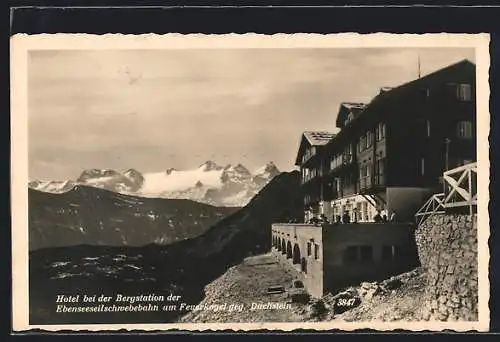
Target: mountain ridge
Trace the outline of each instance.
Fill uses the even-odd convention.
[[[272,179],[277,175],[281,173],[273,162],[269,162],[252,173],[241,162],[235,165],[229,164],[222,166],[211,160],[208,160],[194,169],[180,170],[170,168],[160,172],[141,173],[136,168],[130,168],[123,171],[118,171],[111,169],[85,169],[76,180],[54,181],[46,181],[36,180],[29,182],[28,186],[35,190],[52,193],[64,193],[78,185],[82,185],[100,188],[123,194],[128,194],[141,197],[154,198],[188,199],[216,206],[241,207],[245,205]]]
[[[131,195],[118,193],[108,190],[82,185],[78,185],[64,193],[48,193],[32,189],[28,189],[29,211],[29,250],[62,246],[69,246],[83,244],[117,246],[139,246],[155,243],[161,245],[165,245],[197,236],[225,217],[235,212],[239,208],[230,208],[218,207],[185,199],[169,199],[143,198]]]

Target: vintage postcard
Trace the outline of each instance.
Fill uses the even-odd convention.
[[[488,234],[489,168],[489,36],[485,34],[348,34],[208,35],[88,35],[82,34],[16,35],[11,38],[12,159],[13,330],[251,330],[337,330],[376,329],[483,331],[489,330]]]

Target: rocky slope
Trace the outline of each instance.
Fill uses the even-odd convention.
[[[422,321],[422,297],[426,289],[426,274],[420,267],[413,270],[394,276],[382,281],[368,283],[366,282],[350,287],[343,291],[334,295],[330,294],[324,297],[318,306],[318,302],[312,302],[305,311],[309,313],[310,318],[316,320],[328,320],[333,319],[351,322],[378,321]],[[343,306],[341,299],[353,299],[352,306]],[[326,311],[321,312],[317,308],[322,306],[326,307]]]
[[[42,248],[83,244],[117,246],[138,246],[152,243],[167,244],[197,236],[203,233],[210,227],[228,215],[233,213],[239,208],[220,208],[188,200],[143,198],[121,194],[97,188],[78,185],[68,192],[57,194],[48,193],[29,189],[29,244],[30,250]]]
[[[75,180],[57,181],[44,181],[36,180],[29,183],[30,188],[41,191],[55,193],[67,192],[77,185],[85,185],[108,190],[119,193],[154,198],[165,198],[188,199],[217,206],[225,206],[240,207],[245,205],[273,178],[280,173],[275,164],[271,162],[251,173],[243,164],[221,166],[212,161],[207,161],[197,168],[189,170],[177,170],[172,168],[161,172],[142,174],[133,168],[122,172],[106,169],[90,169],[83,171],[79,178]]]
[[[336,320],[350,322],[385,321],[418,321],[423,319],[421,300],[426,288],[426,275],[420,268],[390,278],[379,282],[363,283],[349,287],[336,294],[329,294],[320,299],[311,299],[308,303],[293,302],[288,294],[292,282],[297,277],[290,271],[280,266],[270,253],[247,258],[239,264],[233,267],[205,287],[203,300],[199,303],[208,307],[223,303],[233,304],[232,309],[219,310],[193,311],[181,317],[178,321],[184,323],[197,322],[201,323],[268,322],[323,322]],[[277,303],[276,309],[256,310],[257,304]],[[286,291],[271,293],[267,292],[267,288],[281,286]]]

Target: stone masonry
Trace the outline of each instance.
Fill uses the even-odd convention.
[[[478,319],[478,270],[477,247],[477,217],[465,215],[436,215],[430,217],[417,228],[415,236],[421,264],[427,274],[427,287],[425,297],[425,306],[423,310],[423,319],[428,320],[453,321],[461,320],[474,321]]]

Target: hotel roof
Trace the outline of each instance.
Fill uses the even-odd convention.
[[[325,131],[307,131],[303,133],[304,136],[312,146],[322,146],[327,144],[335,135],[334,133]]]
[[[342,101],[341,106],[343,106],[350,110],[353,109],[364,109],[366,106],[366,104],[364,103],[344,102],[343,103]]]
[[[306,140],[309,145],[314,146],[324,146],[335,137],[336,134],[326,131],[304,131],[301,137],[300,144],[295,163],[295,165],[300,165],[301,160],[301,156],[303,152],[306,147]]]

